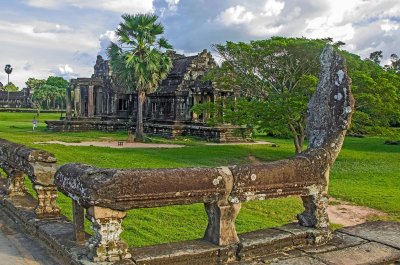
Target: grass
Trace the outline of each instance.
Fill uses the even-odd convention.
[[[55,140],[70,142],[89,141],[105,139],[126,139],[126,132],[107,133],[103,132],[63,133],[53,133],[45,130],[44,119],[59,119],[59,114],[40,114],[38,131],[31,132],[32,113],[4,113],[0,113],[0,137],[30,146],[43,149],[55,154],[60,165],[71,162],[79,162],[91,164],[101,167],[134,168],[210,166],[218,166],[247,163],[249,154],[263,161],[270,161],[293,156],[293,145],[290,140],[261,137],[259,139],[276,142],[279,147],[274,147],[262,145],[208,146],[192,139],[167,140],[160,138],[152,138],[152,142],[161,142],[185,144],[185,148],[169,149],[116,149],[101,147],[77,147],[58,145],[36,145],[35,142]],[[384,211],[388,213],[390,219],[400,221],[400,172],[398,168],[400,159],[400,146],[383,145],[384,138],[346,138],[343,149],[331,172],[330,185],[330,194],[335,197]],[[122,236],[131,246],[140,246],[198,238],[202,237],[207,224],[207,218],[202,204],[145,209],[136,209],[129,211],[123,223],[124,229]],[[297,197],[244,203],[236,222],[238,233],[280,225],[294,220],[296,214],[302,211],[301,201]],[[71,200],[60,194],[58,202],[64,214],[71,218]],[[337,224],[331,227],[338,228]]]

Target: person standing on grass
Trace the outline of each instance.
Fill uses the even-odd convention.
[[[34,116],[32,123],[33,127],[33,131],[35,131],[35,129],[37,126],[37,122],[38,122],[36,118],[36,116]]]

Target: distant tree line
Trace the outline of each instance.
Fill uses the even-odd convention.
[[[68,81],[61,77],[50,76],[46,79],[48,80],[42,79],[29,78],[26,82],[27,87],[33,92],[32,100],[35,107],[42,109],[64,109],[65,105],[66,89],[68,85]]]
[[[289,136],[293,138],[296,152],[302,152],[305,139],[305,120],[307,108],[307,104],[317,85],[320,64],[319,57],[325,45],[330,42],[346,59],[349,74],[352,79],[352,87],[356,102],[356,108],[351,129],[353,133],[369,134],[390,133],[389,127],[400,126],[400,60],[394,53],[391,57],[391,63],[383,67],[379,65],[382,52],[372,53],[370,57],[364,60],[354,54],[339,50],[343,42],[333,43],[331,38],[316,40],[312,40],[304,38],[292,38],[274,37],[267,40],[253,41],[249,43],[242,43],[228,42],[223,45],[215,45],[214,49],[223,60],[222,64],[211,71],[205,78],[213,81],[216,87],[224,90],[233,88],[235,96],[230,98],[217,100],[213,103],[205,103],[194,106],[193,111],[199,113],[206,111],[212,115],[208,121],[211,125],[223,122],[240,125],[262,132],[279,136]]]

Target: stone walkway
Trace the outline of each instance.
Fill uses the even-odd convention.
[[[238,264],[247,265],[259,265],[263,264],[284,265],[364,265],[381,264],[400,265],[400,223],[379,221],[379,222],[366,223],[355,226],[343,228],[335,232],[332,240],[325,245],[317,247],[313,246],[299,248],[285,252],[283,252],[260,258],[252,262],[241,262]]]
[[[8,217],[0,206],[0,265],[57,265],[62,263],[56,261],[44,245],[37,240],[25,234],[17,224]]]

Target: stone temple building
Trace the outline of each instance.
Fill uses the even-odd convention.
[[[160,84],[157,90],[147,96],[144,108],[145,133],[170,137],[182,135],[196,136],[208,140],[221,142],[234,141],[243,141],[246,130],[237,126],[225,125],[211,127],[206,124],[208,113],[197,115],[190,110],[196,104],[207,102],[214,102],[217,98],[233,96],[233,90],[220,90],[215,88],[211,81],[204,81],[203,78],[207,71],[217,66],[210,53],[205,50],[195,56],[187,56],[171,53],[173,60],[173,66],[169,74]],[[98,55],[93,74],[91,78],[79,78],[71,80],[66,95],[66,118],[59,121],[47,121],[48,129],[55,131],[74,131],[97,130],[111,131],[121,129],[127,129],[135,126],[135,122],[137,107],[137,95],[135,91],[130,91],[120,83],[111,70],[108,62]]]
[[[32,106],[32,95],[29,89],[25,88],[20,91],[12,92],[5,91],[0,88],[0,108],[31,108]]]

